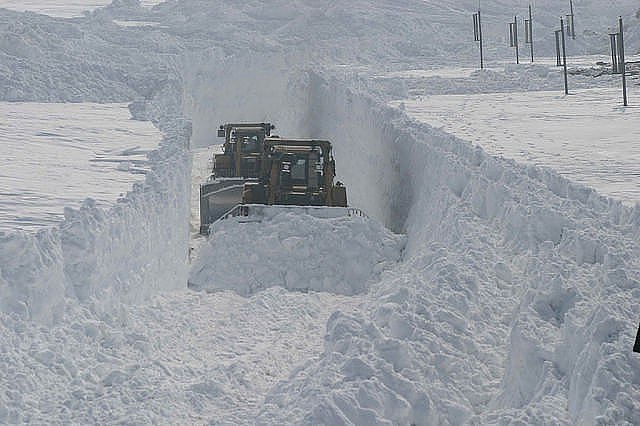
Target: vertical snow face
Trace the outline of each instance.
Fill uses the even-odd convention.
[[[160,291],[184,288],[187,278],[186,260],[188,255],[190,178],[190,157],[187,150],[190,136],[189,128],[181,121],[167,118],[167,114],[175,115],[176,91],[169,89],[147,107],[149,118],[163,119],[161,128],[165,134],[160,148],[149,154],[150,170],[143,183],[138,183],[110,209],[98,208],[93,200],[87,199],[80,209],[65,208],[65,219],[58,227],[33,234],[7,232],[0,234],[0,285],[3,297],[0,307],[4,313],[13,313],[42,322],[55,320],[66,297],[86,302],[93,300],[108,311],[110,304],[141,301]]]
[[[257,52],[230,57],[223,55],[215,50],[208,52],[200,52],[196,55],[186,54],[184,58],[185,98],[185,113],[190,119],[193,125],[193,146],[198,147],[223,143],[216,136],[216,131],[219,125],[229,122],[269,122],[277,126],[272,134],[284,136],[309,137],[309,132],[304,127],[304,118],[309,107],[305,88],[300,81],[300,68],[291,65],[290,60],[281,52]]]

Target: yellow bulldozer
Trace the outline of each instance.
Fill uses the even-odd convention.
[[[266,206],[307,206],[311,214],[323,216],[339,216],[352,214],[348,211],[327,210],[336,207],[347,208],[346,187],[340,182],[335,182],[335,162],[330,141],[323,140],[271,137],[270,132],[274,127],[270,123],[249,124],[228,124],[220,127],[219,136],[225,137],[224,153],[215,155],[212,173],[208,181],[200,186],[200,232],[208,235],[210,225],[219,220],[231,216],[250,216],[255,210],[263,212]]]
[[[211,174],[206,182],[200,185],[200,234],[207,234],[209,225],[226,213],[241,201],[244,184],[248,179],[256,179],[260,173],[265,138],[271,135],[271,131],[276,127],[270,123],[228,123],[220,126],[217,133],[218,137],[224,138],[223,152],[213,156],[213,165]]]
[[[218,130],[218,137],[226,138],[223,147],[223,153],[214,155],[213,160],[213,173],[216,177],[223,178],[233,178],[237,177],[250,178],[256,178],[260,172],[260,160],[262,155],[264,142],[265,138],[270,135],[275,126],[270,123],[229,123],[220,126]]]
[[[244,186],[242,204],[288,205],[342,207],[347,207],[346,189],[339,181],[334,184],[335,172],[335,163],[330,142],[325,140],[283,139],[279,138],[267,138],[264,143],[264,149],[262,173],[257,181],[248,181]]]

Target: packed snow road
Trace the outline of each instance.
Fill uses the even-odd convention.
[[[274,287],[248,299],[232,292],[204,293],[183,292],[157,296],[146,306],[121,306],[117,311],[96,315],[90,307],[86,309],[68,308],[63,321],[51,328],[42,328],[16,317],[2,316],[0,324],[0,386],[3,390],[0,406],[0,423],[7,424],[73,423],[78,424],[203,424],[214,420],[220,424],[248,424],[258,414],[264,394],[277,382],[286,378],[295,366],[322,353],[326,320],[337,309],[356,316],[360,299],[317,293],[293,293]]]

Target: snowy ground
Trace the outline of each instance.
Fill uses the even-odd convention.
[[[158,147],[162,135],[151,123],[132,120],[126,104],[86,104],[0,103],[0,114],[5,118],[0,124],[0,140],[4,154],[0,161],[0,232],[18,229],[32,231],[61,223],[64,207],[78,207],[88,195],[102,206],[111,206],[130,189],[133,182],[143,180],[148,168],[147,154]]]
[[[446,131],[414,119],[389,101],[435,95],[515,93],[557,91],[561,79],[556,67],[501,65],[483,72],[403,75],[404,71],[473,66],[477,49],[470,39],[470,23],[477,1],[390,0],[367,2],[181,0],[163,3],[151,11],[127,0],[71,21],[0,11],[2,100],[129,101],[135,117],[150,119],[164,134],[158,149],[149,154],[149,173],[112,207],[103,209],[88,202],[78,209],[67,209],[61,225],[36,233],[2,232],[0,240],[0,423],[92,423],[299,424],[622,424],[640,424],[640,359],[629,351],[637,328],[640,294],[640,206],[631,207],[546,168],[502,158]],[[206,161],[186,148],[209,144],[218,125],[225,120],[270,120],[283,135],[329,138],[334,144],[338,173],[347,186],[350,203],[365,210],[372,218],[349,221],[280,216],[258,228],[225,222],[188,262],[192,194]],[[608,28],[619,14],[625,15],[631,52],[640,47],[636,0],[575,2],[580,25],[571,54],[606,53]],[[488,60],[505,65],[513,52],[504,46],[505,23],[529,2],[484,1]],[[540,53],[550,55],[557,17],[567,12],[553,0],[536,1]],[[575,68],[572,90],[614,87],[606,73],[595,79],[588,63]],[[158,22],[157,26],[119,26],[113,21]],[[189,276],[197,278],[198,293],[185,288]]]
[[[82,16],[84,13],[106,5],[111,4],[111,0],[0,0],[0,8],[4,8],[19,11],[27,11],[44,14],[49,16],[67,18]],[[162,2],[160,0],[141,0],[140,4],[147,7],[150,7]]]
[[[640,201],[640,146],[637,142],[640,138],[640,107],[636,106],[640,96],[640,89],[633,84],[627,92],[632,106],[623,108],[621,88],[586,89],[571,90],[569,97],[558,91],[516,92],[492,94],[452,95],[429,96],[418,99],[393,102],[395,106],[403,105],[403,109],[410,116],[479,146],[491,153],[513,159],[522,163],[553,168],[568,178],[595,188],[602,193],[632,205]]]
[[[79,311],[70,307],[66,320],[51,328],[41,328],[14,318],[4,317],[0,323],[0,373],[0,387],[3,391],[0,401],[0,423],[7,424],[71,423],[76,424],[206,424],[213,420],[217,424],[249,424],[260,408],[262,397],[277,382],[286,378],[293,367],[321,352],[325,323],[335,309],[357,315],[358,300],[329,294],[300,294],[274,288],[248,299],[231,292],[213,293],[173,293],[155,297],[149,304],[142,306],[123,306],[116,312],[97,316],[90,308]],[[33,391],[46,387],[46,397]]]

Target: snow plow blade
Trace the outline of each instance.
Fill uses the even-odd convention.
[[[365,213],[359,209],[351,207],[302,206],[292,205],[275,205],[253,204],[238,204],[219,218],[208,227],[208,233],[213,233],[217,224],[225,220],[232,219],[236,220],[241,223],[268,221],[275,216],[284,212],[292,212],[296,214],[304,214],[323,219],[360,216],[361,217],[367,217]]]
[[[209,233],[209,226],[226,214],[242,201],[243,190],[244,184],[247,180],[243,178],[221,178],[219,179],[214,179],[200,185],[200,233],[205,235]]]

